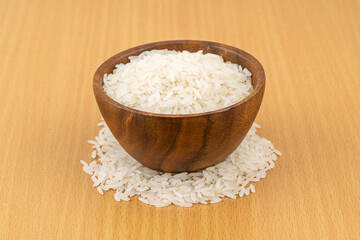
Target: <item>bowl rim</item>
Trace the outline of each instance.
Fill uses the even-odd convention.
[[[136,46],[118,53],[109,58],[98,67],[93,77],[93,86],[94,94],[101,98],[108,103],[116,107],[132,113],[139,114],[146,116],[165,118],[189,118],[198,117],[221,113],[228,111],[241,105],[253,98],[256,95],[265,87],[265,72],[260,62],[254,57],[245,51],[232,46],[221,43],[199,40],[170,40],[168,41],[159,41]],[[103,88],[103,77],[104,73],[103,69],[110,64],[121,55],[135,56],[144,51],[152,50],[156,47],[163,45],[169,45],[190,44],[192,43],[207,44],[225,49],[243,57],[253,64],[254,64],[257,70],[256,74],[257,78],[255,87],[251,93],[240,101],[226,107],[206,112],[186,114],[166,114],[149,112],[132,108],[122,104],[116,101],[106,94]],[[131,55],[132,51],[137,54]],[[255,75],[252,71],[252,77]]]

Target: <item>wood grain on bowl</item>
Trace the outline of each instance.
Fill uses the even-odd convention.
[[[149,168],[166,172],[175,172],[196,171],[216,164],[222,161],[236,149],[244,138],[254,121],[261,104],[265,87],[265,75],[261,64],[249,54],[237,48],[218,43],[203,41],[177,40],[152,43],[132,48],[117,54],[109,59],[100,66],[94,75],[93,86],[95,97],[102,115],[109,128],[123,148],[138,161]],[[212,53],[220,55],[227,61],[231,61],[249,69],[252,75],[253,92],[243,100],[231,106],[210,112],[184,115],[178,114],[156,114],[133,109],[125,106],[110,98],[103,90],[103,74],[112,72],[116,64],[129,62],[128,57],[138,55],[142,52],[154,49],[164,49],[195,52],[201,50],[205,53]]]

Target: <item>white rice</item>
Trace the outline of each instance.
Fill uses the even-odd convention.
[[[140,195],[138,199],[144,203],[160,207],[164,207],[172,204],[183,207],[190,207],[194,204],[200,203],[203,204],[221,202],[223,197],[236,198],[255,192],[255,187],[249,182],[257,182],[266,176],[266,172],[274,167],[274,154],[281,155],[279,151],[275,150],[271,142],[256,135],[256,128],[261,127],[255,123],[237,150],[232,154],[223,162],[198,172],[173,174],[169,173],[164,173],[152,170],[144,166],[135,160],[122,149],[104,122],[97,124],[102,127],[95,141],[88,141],[93,144],[92,148],[97,152],[97,159],[89,163],[82,160],[83,170],[90,175],[93,182],[93,187],[96,187],[100,194],[104,194],[104,191],[115,190],[114,197],[116,201],[130,201],[130,197]]]
[[[116,101],[124,105],[132,108],[149,112],[169,114],[188,114],[193,113],[206,112],[226,107],[240,101],[250,94],[253,89],[251,81],[251,74],[249,70],[231,62],[225,62],[221,56],[209,53],[205,54],[200,51],[193,53],[185,51],[170,51],[165,49],[163,50],[156,50],[146,51],[137,56],[129,57],[130,62],[126,64],[118,64],[111,74],[105,74],[103,78],[104,83],[103,88],[106,93]]]

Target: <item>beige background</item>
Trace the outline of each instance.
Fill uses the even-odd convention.
[[[360,2],[355,0],[249,1],[168,0],[140,1],[59,0],[19,1],[0,0],[0,107],[0,163],[0,239],[248,239],[357,239],[360,235],[360,120]],[[116,53],[139,44],[168,39],[201,39],[221,42],[241,48],[258,58],[263,65],[267,75],[267,85],[264,100],[256,121],[262,125],[261,135],[271,140],[284,153],[267,177],[256,185],[256,193],[242,199],[226,200],[220,204],[194,207],[190,209],[171,207],[157,209],[137,201],[122,203],[115,202],[111,193],[101,196],[91,185],[91,178],[82,172],[79,159],[90,159],[91,151],[87,140],[93,138],[98,132],[96,125],[100,117],[92,92],[92,75],[102,62]]]

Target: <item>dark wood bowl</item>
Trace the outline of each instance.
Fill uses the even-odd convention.
[[[96,71],[93,81],[93,88],[97,103],[103,117],[109,128],[120,144],[133,158],[149,168],[165,172],[187,172],[200,170],[221,162],[237,148],[244,138],[252,125],[260,107],[265,87],[265,74],[262,66],[253,56],[237,48],[218,43],[204,41],[178,40],[151,43],[132,48],[117,54],[106,61]],[[212,53],[220,55],[227,61],[231,61],[249,69],[252,74],[252,82],[254,89],[252,93],[241,101],[228,107],[209,112],[183,115],[179,114],[158,114],[132,109],[117,102],[108,96],[103,89],[103,74],[112,72],[116,64],[129,62],[128,57],[138,55],[142,52],[150,49],[164,49],[195,52],[202,49],[204,53]]]

